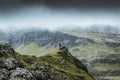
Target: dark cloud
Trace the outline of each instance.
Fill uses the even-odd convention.
[[[79,8],[120,8],[120,0],[0,0],[0,9],[3,9],[16,8],[23,6],[26,6],[31,5],[29,6],[34,5],[42,5],[54,8],[58,8],[67,7],[72,8],[70,7]]]
[[[6,29],[11,26],[16,26],[16,28],[18,27],[23,28],[27,26],[30,27],[31,25],[36,26],[50,28],[56,28],[56,26],[69,26],[75,25],[79,26],[84,25],[84,26],[93,25],[116,25],[114,26],[119,25],[120,17],[120,1],[118,0],[0,0],[0,28],[6,28]]]

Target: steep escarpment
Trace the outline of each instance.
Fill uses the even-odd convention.
[[[64,47],[60,49],[50,53],[44,56],[39,57],[24,55],[20,55],[13,50],[8,44],[4,44],[6,45],[0,45],[0,80],[33,80],[67,80],[94,80],[92,76],[88,73],[86,66],[83,65],[79,60],[75,58],[69,53],[68,49]]]
[[[56,31],[50,32],[52,31],[44,30],[35,30],[37,29],[33,30],[35,29],[27,31],[26,32],[22,31],[18,32],[20,33],[16,32],[11,34],[11,36],[8,41],[14,48],[19,47],[22,43],[24,46],[29,44],[33,42],[37,42],[36,43],[39,47],[43,47],[49,44],[51,45],[49,46],[53,46],[53,44],[56,48],[58,44],[61,43],[65,46],[70,48],[76,46],[83,44],[84,44],[88,43],[86,42],[95,43],[95,41],[91,39],[87,38],[74,36],[75,35],[66,34]]]

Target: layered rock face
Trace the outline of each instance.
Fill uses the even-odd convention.
[[[58,46],[59,42],[63,44],[65,46],[70,48],[76,46],[83,44],[84,44],[88,43],[86,42],[95,43],[95,41],[91,39],[82,37],[78,37],[73,35],[62,33],[58,31],[54,31],[42,30],[32,29],[34,30],[28,29],[30,30],[27,30],[23,31],[25,30],[18,31],[8,34],[6,32],[6,35],[0,36],[0,42],[4,41],[5,43],[8,42],[11,46],[15,47],[13,48],[15,49],[21,45],[21,44],[24,45],[24,46],[29,44],[33,42],[36,42],[37,45],[41,47],[43,47],[49,44],[52,46],[54,45],[56,47]]]

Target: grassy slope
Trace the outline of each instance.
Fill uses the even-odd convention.
[[[107,46],[108,45],[102,44],[94,44],[88,43],[88,44],[80,46],[77,46],[70,49],[70,51],[72,54],[74,56],[81,59],[87,59],[87,61],[90,61],[96,58],[99,58],[98,54],[99,55],[103,52],[106,54],[113,54],[118,53],[119,54],[120,52],[119,51],[117,52],[112,48]],[[46,55],[46,53],[51,53],[49,52],[54,53],[56,52],[50,52],[57,49],[53,47],[55,46],[52,46],[48,48],[46,48],[50,45],[48,45],[44,47],[41,47],[37,46],[34,42],[30,44],[20,49],[21,48],[17,48],[16,52],[17,50],[18,52],[23,54],[24,56],[24,54],[28,55],[32,55],[39,56]],[[102,71],[106,71],[111,69],[112,70],[117,69],[119,70],[120,68],[119,67],[120,65],[110,65],[100,64],[97,66],[95,66],[95,69]],[[51,68],[51,72],[56,74],[60,74],[57,72],[59,72],[61,68],[58,68],[59,67],[55,65],[51,65],[54,67],[52,70]],[[114,80],[118,80],[116,78],[116,76],[108,76],[104,78],[110,79],[115,78]],[[63,65],[64,68],[62,70],[64,71],[65,67],[64,66],[66,66],[62,64],[62,62],[61,61],[61,65]],[[25,67],[30,68],[28,64],[25,65],[27,66]],[[41,60],[39,61],[44,63],[44,60]],[[50,62],[46,62],[46,64],[48,63],[52,63]],[[75,52],[75,49],[79,49],[77,50]],[[51,61],[47,59],[46,61]],[[66,73],[66,77],[67,75],[67,74],[70,72]],[[60,77],[62,76],[64,75],[60,75]],[[49,56],[45,56],[48,57],[49,59]],[[68,74],[71,75],[72,77],[72,74]],[[54,58],[54,56],[51,57]],[[70,67],[69,71],[71,69]],[[55,68],[56,68],[57,69],[53,69]],[[52,61],[54,61],[53,59]],[[69,62],[68,64],[70,64]],[[72,65],[71,67],[73,67]],[[119,47],[118,48],[119,50]],[[63,62],[64,64],[64,61]]]
[[[96,59],[94,58],[98,58],[101,57],[97,55],[101,55],[102,52],[109,54],[115,53],[113,52],[115,51],[111,48],[103,44],[94,44],[88,43],[88,44],[81,46],[77,46],[70,49],[70,50],[73,54],[75,56],[82,59],[86,59],[90,61],[91,60]],[[78,49],[76,52],[75,49]]]
[[[100,64],[97,66],[95,66],[95,70],[96,69],[100,71],[115,70],[120,70],[120,64],[108,65],[110,64]]]
[[[82,45],[70,48],[70,52],[72,52],[73,56],[76,56],[81,59],[81,58],[84,59],[88,59],[88,60],[96,58],[100,51],[101,52],[105,52],[110,54],[115,53],[116,53],[113,48],[111,48],[107,46],[104,44],[93,44],[89,43],[85,45]],[[23,47],[22,45],[17,48],[16,51],[24,55],[30,55],[41,56],[52,51],[53,50],[55,50],[58,49],[53,46],[49,46],[51,47],[47,48],[49,45],[42,47],[36,46],[38,45],[34,42],[32,43],[31,43]],[[77,50],[75,52],[75,49],[79,49]]]
[[[45,65],[49,65],[53,68],[50,70],[50,74],[51,73],[60,77],[64,80],[66,79],[69,80],[77,80],[81,78],[81,80],[84,78],[86,80],[93,80],[88,73],[83,70],[76,67],[76,65],[75,65],[69,61],[68,61],[64,59],[63,58],[63,57],[58,54],[55,53],[60,52],[56,50],[55,52],[51,52],[51,53],[44,56],[40,56],[42,57],[38,58],[38,62]]]
[[[99,59],[101,57],[97,55],[101,54],[103,51],[105,55],[108,54],[106,55],[111,54],[120,54],[120,52],[113,49],[114,48],[109,47],[104,44],[103,45],[93,44],[88,44],[84,46],[80,46],[74,47],[72,48],[71,51],[75,57],[76,56],[78,58],[82,59],[86,59],[88,62],[95,59]],[[103,71],[114,70],[120,70],[120,64],[117,64],[111,65],[98,63],[93,69],[95,69],[99,71]],[[105,78],[102,80],[106,79],[111,80],[119,80],[120,78],[120,76],[109,76],[109,75],[105,77],[101,76],[101,77]],[[74,51],[75,49],[79,49],[79,51]],[[118,48],[119,50],[119,47]]]
[[[45,55],[45,54],[50,52],[51,51],[57,49],[55,47],[51,46],[48,48],[46,48],[50,45],[48,44],[49,45],[42,47],[40,47],[34,42],[31,43],[25,46],[21,45],[17,48],[16,49],[15,51],[23,55],[31,55],[40,56]]]
[[[49,73],[50,73],[61,78],[63,80],[93,80],[93,79],[87,72],[82,69],[76,67],[76,65],[65,59],[62,59],[64,58],[60,55],[56,53],[60,52],[60,50],[56,50],[52,52],[50,52],[50,53],[40,57],[30,56],[26,56],[22,55],[24,56],[18,54],[16,55],[18,60],[19,58],[23,64],[26,66],[24,67],[30,70],[31,65],[31,61],[32,63],[36,63],[41,64],[46,66],[50,66]],[[15,56],[10,56],[13,57]]]
[[[101,41],[101,39],[98,39],[93,36],[88,36],[87,34],[83,35],[81,33],[81,35],[77,33],[67,33],[70,34],[81,37],[85,37],[90,38],[95,40],[100,44],[94,44],[88,43],[87,45],[79,46],[74,47],[70,49],[70,52],[72,52],[72,55],[78,57],[76,58],[84,59],[88,59],[86,60],[90,61],[96,58],[99,58],[99,56],[97,56],[102,54],[100,53],[104,53],[105,55],[112,54],[120,54],[120,47],[115,48],[109,47],[108,46],[104,44],[104,40]],[[51,51],[56,49],[54,48],[56,47],[52,46],[48,48],[46,48],[50,45],[48,45],[44,47],[41,47],[37,46],[33,41],[33,43],[26,45],[28,46],[22,47],[22,44],[18,49],[17,47],[16,51],[23,54],[31,55],[35,55],[38,56],[45,55],[45,54],[50,52]],[[112,69],[111,70],[117,69],[119,70],[120,68],[119,67],[120,65],[112,65],[100,64],[94,68],[98,69],[97,70],[105,71],[108,70]],[[107,79],[110,78],[108,79],[116,78],[112,80],[117,80],[116,77],[117,76],[108,76]],[[74,50],[77,49],[79,50]]]
[[[114,42],[120,42],[120,36],[119,35],[115,35],[113,34],[117,34],[119,33],[108,32],[110,31],[106,32],[108,31],[104,32],[97,32],[93,30],[94,31],[83,31],[85,30],[78,31],[70,30],[72,31],[61,30],[63,31],[59,31],[63,33],[69,34],[80,37],[83,37],[95,40],[97,42],[107,41]]]
[[[111,80],[120,80],[120,76],[106,76],[108,77],[104,77],[104,79]]]
[[[99,56],[98,55],[102,53],[103,51],[105,55],[108,54],[106,55],[111,54],[120,54],[120,47],[112,48],[113,47],[109,47],[103,42],[107,41],[119,43],[119,36],[108,35],[111,36],[111,39],[107,38],[106,34],[104,34],[90,33],[91,34],[85,33],[85,34],[83,33],[79,34],[81,33],[77,33],[73,31],[74,32],[61,31],[64,33],[66,33],[80,37],[86,37],[94,40],[99,43],[100,43],[100,44],[90,44],[83,46],[77,46],[72,48],[71,51],[73,54],[75,56],[81,59],[81,58],[86,59],[89,61],[90,61],[96,58],[99,59]],[[99,71],[115,70],[120,70],[120,64],[109,65],[105,64],[97,63],[99,64],[95,66],[95,69]],[[110,80],[119,80],[120,78],[120,76],[105,76],[103,80],[105,79]],[[75,49],[79,49],[78,51],[74,51]],[[103,45],[99,45],[101,44],[102,44]],[[99,36],[96,36],[97,35]]]

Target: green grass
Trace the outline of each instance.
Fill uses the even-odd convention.
[[[81,74],[83,74],[82,71],[78,70],[77,69],[74,65],[69,62],[65,63],[67,62],[64,60],[61,61],[61,57],[58,55],[55,54],[58,52],[57,48],[53,47],[55,46],[53,45],[48,48],[46,48],[50,45],[49,44],[43,47],[39,47],[35,42],[31,43],[25,46],[22,45],[17,48],[16,51],[22,54],[22,55],[26,54],[24,55],[34,55],[38,57],[38,56],[42,56],[41,57],[37,59],[39,60],[34,60],[34,62],[37,62],[45,65],[49,65],[53,67],[52,68],[50,71],[52,74],[57,75],[59,74],[59,77],[63,77],[64,75],[64,80],[67,76],[68,78],[68,74],[72,76],[71,79],[73,76],[71,75],[74,75],[79,76],[78,72],[79,73],[81,73],[80,75],[80,77],[81,76],[85,76]],[[106,40],[105,41],[103,40],[101,41],[98,39],[96,44],[88,43],[84,45],[76,46],[69,49],[73,56],[74,56],[80,59],[85,59],[89,62],[95,59],[99,59],[101,55],[106,55],[104,56],[111,54],[120,54],[120,47],[113,48],[108,46],[104,43]],[[100,70],[98,71],[114,70],[120,70],[120,65],[112,65],[100,64],[96,66],[95,65],[95,69]],[[94,40],[96,38],[92,38],[91,36],[85,36],[81,34],[81,35],[78,36],[80,37],[84,37],[88,38],[90,37]],[[25,63],[26,68],[30,69],[30,65]],[[65,73],[65,75],[61,74],[61,72]],[[74,35],[73,33],[70,34]],[[75,79],[78,77],[73,78]],[[66,65],[67,67],[67,68],[65,67]]]
[[[120,80],[120,76],[107,76],[109,77],[104,77],[104,79],[102,80],[106,79],[107,80]]]
[[[64,52],[64,50],[60,50],[56,49],[56,50],[50,52],[50,53],[43,55],[39,57],[32,56],[26,55],[20,55],[17,53],[16,52],[16,56],[11,55],[11,57],[16,59],[16,58],[22,62],[25,68],[31,71],[31,65],[34,63],[41,64],[45,66],[49,66],[50,68],[48,72],[54,75],[59,77],[61,80],[66,80],[64,79],[71,80],[93,80],[93,79],[87,72],[82,69],[79,68],[74,64],[70,61],[62,58],[64,57],[59,54],[56,53],[60,52]]]
[[[74,36],[87,38],[95,40],[97,42],[107,41],[118,42],[120,41],[119,38],[118,34],[117,36],[113,35],[109,32],[97,32],[89,31],[87,32],[83,30],[82,31],[78,31],[70,30],[72,31],[61,30],[60,32],[67,34],[74,35]],[[110,37],[110,38],[109,39],[109,37]]]
[[[83,70],[76,67],[76,65],[75,65],[71,62],[64,59],[63,58],[63,57],[58,54],[56,54],[56,51],[51,54],[48,54],[44,56],[39,57],[38,59],[38,63],[40,63],[46,65],[50,65],[52,67],[49,71],[50,73],[58,76],[64,80],[66,78],[69,80],[78,80],[80,78],[85,78],[85,80],[93,80],[88,73]]]
[[[99,56],[97,55],[101,55],[103,51],[104,52],[107,54],[105,55],[115,53],[114,49],[107,46],[108,45],[102,44],[94,44],[88,43],[88,44],[81,46],[77,46],[70,49],[70,51],[72,54],[72,55],[77,57],[81,59],[86,59],[90,61],[94,59],[101,57]],[[76,49],[80,49],[77,51],[73,51]]]
[[[70,52],[71,52],[73,56],[76,56],[81,59],[85,59],[89,60],[93,59],[98,58],[97,55],[101,54],[103,52],[110,53],[108,54],[116,53],[114,49],[110,47],[106,46],[108,45],[102,44],[97,44],[99,43],[95,44],[87,43],[89,44],[78,46],[77,46],[70,48]],[[43,47],[39,47],[34,41],[33,43],[31,43],[23,47],[22,45],[17,48],[16,51],[21,54],[24,55],[34,55],[38,57],[39,56],[41,56],[51,52],[54,50],[58,49],[53,46],[55,45],[48,47],[50,48],[46,48],[50,45],[49,44]],[[75,49],[79,49],[79,51],[74,51]]]
[[[38,57],[39,56],[45,55],[46,54],[56,49],[54,46],[49,46],[51,47],[47,48],[49,45],[49,44],[43,47],[40,47],[34,42],[31,43],[25,46],[21,45],[15,49],[15,51],[23,55],[34,55]]]
[[[95,69],[99,70],[97,71],[101,71],[114,70],[120,70],[120,64],[108,65],[110,64],[100,64],[97,66],[95,66]]]

